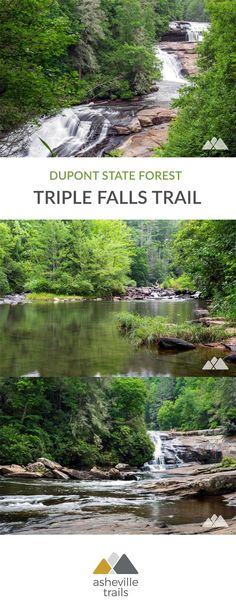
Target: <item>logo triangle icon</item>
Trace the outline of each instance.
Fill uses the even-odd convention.
[[[96,574],[106,574],[110,573],[111,569],[111,567],[107,561],[106,559],[102,559],[101,561],[96,568],[93,573]]]
[[[217,141],[216,145],[215,143],[215,148],[218,150],[228,150],[228,147],[227,146],[221,138],[220,137]]]
[[[128,555],[123,554],[117,563],[114,567],[114,571],[118,574],[138,574],[137,570],[136,569],[131,562],[127,556]]]
[[[221,517],[220,515],[216,521],[214,526],[218,528],[225,527],[229,527],[227,523],[222,516]]]

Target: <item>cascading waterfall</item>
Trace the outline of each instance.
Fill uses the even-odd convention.
[[[154,451],[153,458],[150,462],[144,464],[144,469],[153,472],[161,471],[165,470],[169,467],[180,466],[183,462],[178,455],[178,449],[179,445],[175,446],[175,440],[171,437],[169,437],[167,433],[163,433],[159,431],[148,431],[148,434],[155,447]]]
[[[148,433],[155,447],[153,458],[153,460],[148,464],[150,471],[163,470],[165,469],[165,458],[162,445],[162,439],[161,434],[160,432],[152,431],[148,431]]]
[[[181,75],[181,68],[177,58],[175,54],[171,53],[171,54],[157,47],[156,50],[156,54],[157,58],[161,60],[162,66],[162,80],[175,83],[186,84],[187,80]]]
[[[198,42],[202,41],[204,33],[209,30],[209,24],[205,23],[197,22],[190,22],[186,25],[187,33],[187,38],[189,42]]]
[[[92,102],[68,109],[64,109],[60,114],[52,117],[40,119],[37,126],[33,124],[28,124],[8,134],[0,140],[0,156],[15,156],[46,157],[51,155],[47,145],[57,157],[102,156],[107,149],[115,148],[118,144],[117,136],[112,135],[112,127],[118,123],[126,122],[129,118],[136,115],[139,110],[145,107],[160,106],[169,106],[172,100],[178,96],[178,89],[189,82],[181,75],[181,66],[175,53],[170,53],[156,46],[156,56],[162,61],[162,79],[158,84],[158,91],[144,96],[138,100],[116,103],[108,102],[96,103]],[[209,29],[209,24],[193,22],[176,22],[173,26],[184,30],[189,41],[202,41],[203,33]]]
[[[33,135],[30,140],[30,144],[27,152],[27,156],[36,157],[48,156],[49,152],[41,140],[45,141],[50,148],[59,156],[69,157],[74,155],[79,156],[81,154],[85,155],[106,139],[109,130],[110,122],[105,113],[103,115],[100,109],[87,105],[72,109],[66,109],[60,114],[47,120],[43,121],[39,129]]]

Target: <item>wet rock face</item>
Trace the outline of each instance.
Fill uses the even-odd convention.
[[[228,362],[232,364],[236,365],[236,353],[235,353],[233,354],[232,354],[228,356],[225,358],[225,362]]]
[[[161,481],[143,485],[143,489],[149,492],[151,490],[159,495],[165,495],[183,497],[189,496],[216,495],[224,494],[236,491],[236,470],[225,470],[219,473],[208,471],[201,472],[192,470],[192,472],[183,477],[183,472],[180,477],[177,476],[172,479],[164,479]]]
[[[212,464],[219,463],[222,459],[223,456],[221,448],[217,448],[213,444],[209,443],[209,439],[202,440],[202,437],[199,441],[199,437],[194,438],[193,442],[188,442],[188,436],[185,443],[185,437],[181,438],[180,437],[174,438],[170,435],[167,434],[161,435],[162,441],[162,448],[166,466],[182,462],[184,464]]]
[[[163,337],[159,340],[158,344],[158,348],[159,347],[163,350],[185,351],[196,349],[195,345],[187,341],[171,337]]]
[[[201,447],[195,449],[188,446],[180,446],[178,451],[178,455],[181,460],[186,463],[196,462],[200,464],[208,464],[217,463],[221,461],[222,457],[222,453],[220,450],[214,449],[201,448]]]

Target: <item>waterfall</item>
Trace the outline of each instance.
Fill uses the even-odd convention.
[[[149,436],[154,445],[154,450],[153,459],[149,462],[144,464],[144,470],[149,470],[150,472],[154,472],[166,470],[168,467],[179,466],[183,463],[178,454],[178,446],[175,445],[175,440],[166,433],[163,433],[159,431],[148,431]]]
[[[161,61],[162,65],[162,80],[175,83],[186,84],[187,80],[181,75],[181,68],[177,58],[174,53],[169,53],[157,47],[156,50],[156,57]]]
[[[165,469],[165,457],[163,452],[162,443],[161,433],[160,432],[152,431],[148,431],[148,433],[155,447],[152,461],[148,464],[150,471],[163,470]]]
[[[209,27],[209,23],[193,22],[189,22],[186,26],[187,34],[187,38],[189,42],[198,42],[202,41],[204,32],[208,31]]]
[[[34,131],[29,141],[27,156],[34,157],[47,157],[50,153],[41,140],[45,141],[53,151],[59,156],[65,157],[85,155],[92,152],[101,142],[105,141],[110,127],[110,122],[105,113],[102,113],[101,108],[97,108],[89,104],[71,109],[65,109],[59,114],[51,118],[42,120],[38,129]]]
[[[99,157],[107,150],[108,144],[110,149],[115,148],[120,144],[116,134],[112,136],[113,125],[120,124],[126,126],[130,118],[135,115],[146,104],[148,108],[154,106],[169,106],[172,99],[177,98],[180,86],[189,83],[181,74],[181,65],[175,53],[160,49],[157,45],[156,50],[156,57],[162,61],[162,78],[158,85],[158,91],[144,96],[139,100],[112,102],[92,102],[64,110],[55,116],[43,117],[35,124],[29,123],[9,133],[0,140],[0,155],[6,157],[10,156],[25,157],[48,157],[50,153],[49,149],[43,144],[42,139],[57,157]],[[206,23],[188,22],[174,22],[172,27],[182,30],[189,41],[201,41],[203,33],[209,29],[210,25]]]

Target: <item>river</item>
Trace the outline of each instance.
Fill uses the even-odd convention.
[[[159,497],[152,492],[145,492],[142,485],[171,476],[168,472],[166,461],[172,461],[172,466],[182,465],[178,456],[173,441],[164,439],[164,444],[161,438],[162,434],[158,432],[149,432],[155,446],[153,460],[137,473],[138,481],[71,481],[63,482],[56,480],[7,480],[0,477],[0,534],[64,534],[149,533],[153,533],[152,527],[160,526],[164,521],[167,525],[178,525],[198,523],[202,523],[214,514],[220,515],[225,519],[230,519],[236,517],[236,506],[230,506],[226,504],[221,496],[182,499],[170,497]]]
[[[37,157],[46,157],[51,155],[40,139],[44,140],[58,157],[70,157],[79,156],[88,157],[101,156],[110,150],[117,148],[124,138],[114,135],[114,124],[127,124],[141,109],[155,107],[170,107],[172,100],[177,97],[179,88],[188,83],[182,75],[181,67],[176,55],[163,50],[157,45],[155,49],[157,58],[162,61],[162,79],[157,83],[159,90],[131,101],[111,101],[93,102],[62,110],[58,115],[39,119],[38,125],[29,124],[10,133],[0,141],[0,156]],[[188,41],[200,41],[203,33],[209,27],[206,23],[189,23],[187,30]]]
[[[107,302],[101,301],[61,302],[55,303],[41,302],[26,304],[9,305],[5,304],[0,306],[0,327],[1,347],[0,376],[93,376],[97,377],[109,375],[145,376],[158,375],[190,375],[212,374],[203,372],[202,368],[208,359],[216,355],[222,356],[222,350],[202,348],[186,352],[173,353],[144,348],[137,349],[132,346],[128,338],[118,331],[117,314],[128,312],[142,315],[167,317],[173,323],[193,320],[196,308],[204,306],[204,302],[193,299],[161,299],[152,300]],[[235,368],[232,364],[231,371],[222,374],[236,374]],[[214,376],[222,373],[214,371]]]

